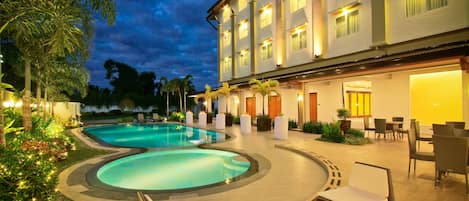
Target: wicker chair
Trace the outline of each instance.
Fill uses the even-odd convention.
[[[465,122],[451,121],[447,121],[446,124],[447,125],[453,126],[453,128],[460,129],[465,129]]]
[[[420,150],[420,141],[430,142],[432,141],[432,137],[425,137],[421,135],[420,130],[420,125],[419,121],[414,121],[415,131],[417,143],[417,147],[419,147],[416,149]],[[411,128],[413,122],[411,120]]]
[[[416,171],[416,160],[429,161],[435,161],[435,156],[433,152],[420,152],[416,150],[416,134],[414,125],[411,125],[411,127],[409,130],[408,138],[409,152],[408,172],[408,176],[410,176],[411,161],[414,160],[414,175]]]
[[[432,124],[432,127],[434,135],[454,136],[453,127],[454,126],[443,124]]]
[[[318,197],[314,200],[331,200],[338,201],[361,200],[381,200],[395,201],[394,195],[390,170],[387,168],[359,162],[355,162],[352,172],[350,177],[348,186],[342,187],[336,189],[318,193]]]
[[[404,117],[392,117],[392,121],[395,122],[399,122],[403,123],[399,125],[397,130],[399,138],[400,136],[402,139],[405,133],[408,133],[408,131],[403,129]]]
[[[385,139],[386,139],[386,135],[387,133],[391,133],[392,132],[391,130],[387,130],[386,127],[386,119],[374,119],[375,127],[375,138],[377,133],[379,138],[380,133],[381,134],[383,134]]]
[[[364,131],[366,131],[369,138],[369,131],[374,131],[377,129],[369,127],[369,117],[365,117],[363,118],[364,126]]]
[[[469,167],[467,166],[468,158],[468,147],[469,143],[467,138],[463,137],[445,136],[438,135],[434,135],[433,138],[434,143],[435,159],[435,186],[440,180],[440,172],[450,172],[457,173],[465,175],[466,185],[466,193],[469,194],[468,175],[469,171]]]

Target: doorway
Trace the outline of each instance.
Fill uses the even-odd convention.
[[[281,113],[281,100],[280,96],[276,95],[278,96],[269,96],[268,109],[269,116],[271,119],[275,119],[275,117],[280,115]]]
[[[317,121],[317,93],[310,93],[309,95],[309,99],[310,115],[310,121],[315,122]]]
[[[250,115],[252,119],[256,118],[256,98],[254,97],[247,97],[246,100],[246,112]]]

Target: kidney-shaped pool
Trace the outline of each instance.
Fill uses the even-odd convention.
[[[138,190],[172,190],[192,188],[206,186],[221,183],[229,183],[237,179],[248,171],[251,165],[248,159],[236,153],[218,150],[196,149],[183,149],[181,150],[174,150],[143,153],[115,160],[104,165],[97,172],[97,176],[100,181],[108,185],[120,188]]]

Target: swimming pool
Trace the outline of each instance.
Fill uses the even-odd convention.
[[[97,172],[98,179],[105,184],[120,188],[136,190],[172,190],[183,189],[206,186],[218,183],[230,183],[238,177],[247,172],[251,165],[248,159],[236,153],[218,150],[196,149],[184,149],[177,150],[150,152],[134,155],[119,159],[108,163],[101,167]]]
[[[83,130],[93,137],[101,141],[114,146],[144,148],[156,148],[179,147],[195,146],[195,145],[225,141],[225,134],[185,126],[177,124],[122,124],[120,125],[103,126],[86,128]]]

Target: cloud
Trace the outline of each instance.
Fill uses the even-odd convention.
[[[103,20],[98,18],[95,22],[96,34],[92,44],[91,55],[87,63],[87,67],[90,71],[91,77],[91,83],[104,87],[109,87],[108,80],[104,80],[105,72],[103,65],[107,59],[111,59],[128,64],[140,71],[154,71],[158,78],[164,76],[171,78],[183,76],[191,73],[194,77],[194,83],[197,89],[201,91],[206,83],[212,86],[218,86],[217,61],[217,32],[205,20],[208,10],[217,0],[163,0],[159,1],[151,0],[138,1],[130,0],[116,0],[117,10],[116,24],[110,26]]]

